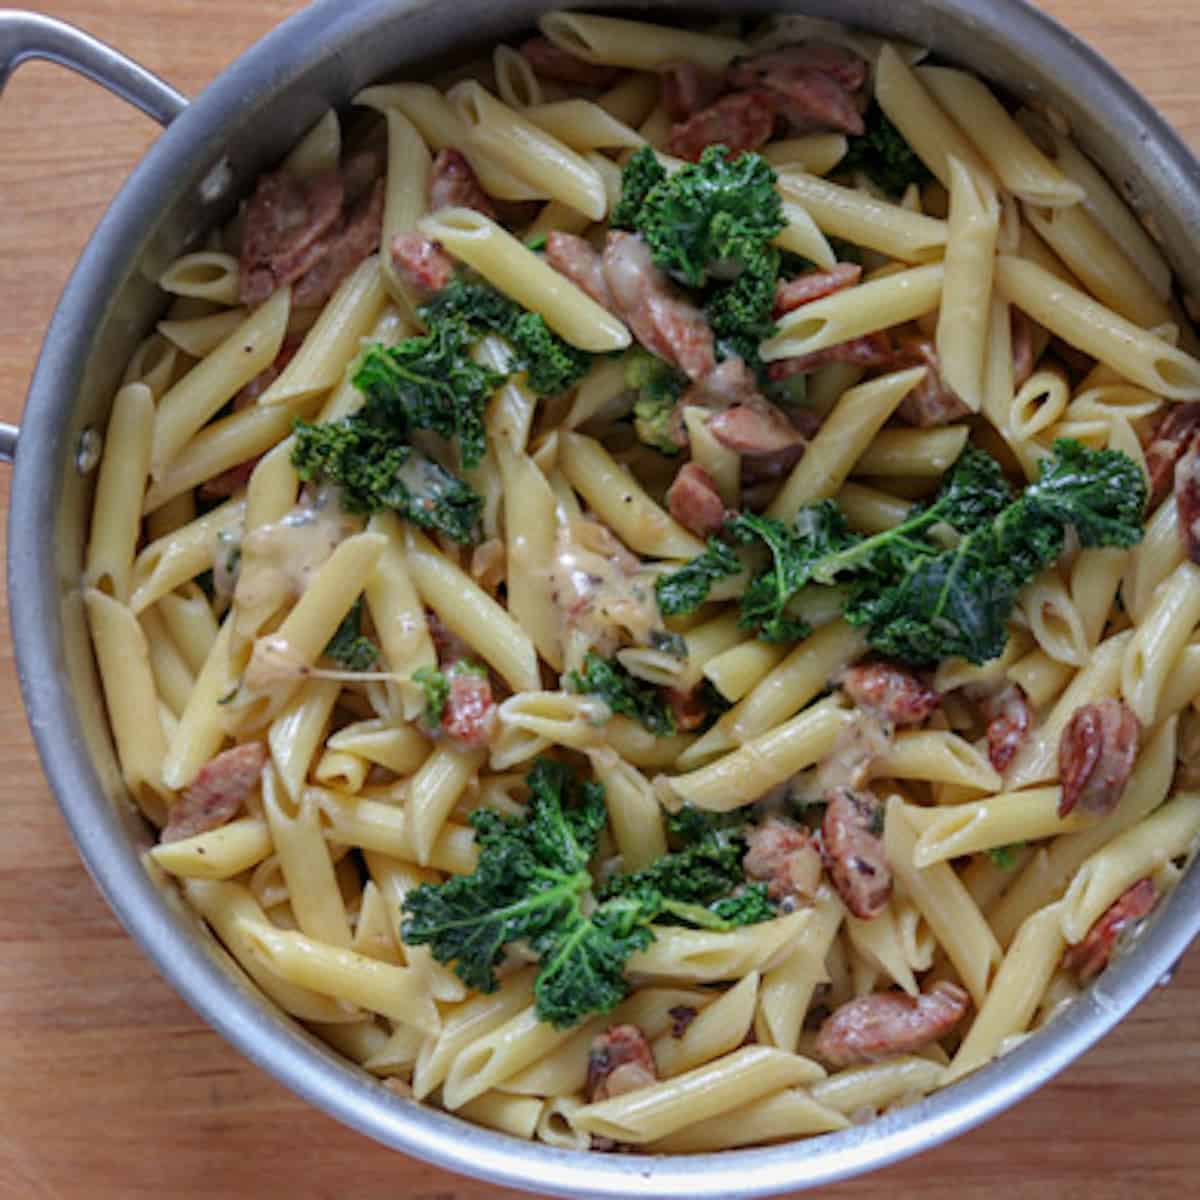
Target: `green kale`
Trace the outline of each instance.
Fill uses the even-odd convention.
[[[649,641],[651,649],[678,659],[686,659],[688,654],[686,639],[682,635],[665,630],[655,630],[651,632]]]
[[[370,670],[379,659],[379,648],[369,637],[362,633],[363,602],[361,595],[351,607],[325,648],[325,655],[335,660],[346,670],[360,672]]]
[[[336,421],[312,424],[297,419],[294,426],[296,441],[291,460],[302,480],[325,479],[341,487],[341,505],[350,513],[365,515],[385,510],[394,510],[421,528],[438,531],[463,544],[473,541],[483,501],[466,483],[406,443],[395,428],[376,423],[366,410]]]
[[[590,866],[606,816],[602,787],[594,783],[580,783],[571,769],[562,763],[539,759],[527,778],[531,798],[523,818],[507,818],[482,809],[471,815],[480,853],[474,873],[416,888],[404,898],[402,933],[406,944],[429,945],[436,960],[450,965],[469,986],[490,993],[499,985],[495,972],[509,943],[523,939],[538,958],[534,995],[538,1017],[560,1028],[573,1025],[591,1013],[609,1013],[629,992],[623,969],[631,955],[654,941],[651,923],[660,917],[702,928],[725,929],[775,916],[761,885],[742,889],[739,844],[730,833],[713,830],[705,843],[667,857],[646,872],[610,879],[595,899]]]
[[[710,289],[705,308],[709,323],[717,340],[718,349],[727,357],[730,352],[743,357],[757,372],[763,370],[758,350],[760,343],[774,335],[776,327],[773,317],[774,299],[779,272],[779,251],[768,245],[748,260],[733,282]]]
[[[525,371],[529,388],[538,395],[556,395],[568,390],[590,369],[592,358],[588,353],[572,346],[552,331],[540,314],[530,312],[485,283],[458,277],[420,309],[421,317],[431,329],[455,328],[468,344],[490,333],[508,341],[514,352],[516,369]]]
[[[697,164],[689,164],[668,177],[648,148],[637,151],[624,170],[622,199],[614,212],[613,224],[638,231],[649,245],[655,263],[686,286],[707,289],[702,301],[722,356],[739,355],[759,371],[758,344],[774,332],[772,313],[775,289],[780,267],[780,253],[769,243],[785,226],[781,201],[775,189],[776,173],[760,155],[745,153],[731,158],[724,146],[710,146]]]
[[[585,657],[583,671],[573,671],[568,675],[567,684],[572,691],[595,695],[604,700],[613,713],[628,716],[656,735],[665,736],[675,733],[675,724],[671,709],[658,688],[634,677],[615,659],[606,659],[591,650]]]
[[[434,667],[424,666],[413,672],[411,679],[420,686],[424,694],[425,706],[422,716],[422,720],[427,729],[434,730],[440,726],[449,697],[450,686],[446,674]]]
[[[486,448],[484,411],[489,398],[505,377],[471,359],[468,352],[474,339],[466,326],[454,321],[430,322],[430,333],[404,339],[394,347],[372,346],[366,350],[353,376],[354,385],[365,395],[367,412],[376,420],[398,430],[427,429],[457,443],[462,468],[469,470],[480,464]]]
[[[622,186],[620,199],[610,213],[609,222],[612,229],[637,230],[640,212],[651,190],[667,179],[667,173],[650,146],[644,146],[630,157],[622,171]]]
[[[639,440],[665,454],[677,455],[681,448],[671,427],[678,399],[689,385],[687,377],[664,361],[638,347],[627,353],[625,374],[626,386],[638,392],[634,405],[635,431]]]
[[[691,614],[706,601],[712,585],[721,579],[738,574],[742,569],[742,564],[732,547],[716,538],[709,538],[705,552],[676,571],[664,574],[656,580],[656,593],[660,612],[666,616]]]
[[[1067,527],[1074,528],[1082,545],[1130,547],[1142,539],[1142,516],[1147,496],[1143,474],[1131,458],[1117,451],[1093,451],[1072,440],[1058,439],[1049,458],[1041,460],[1039,478],[998,513],[966,488],[946,520],[960,536],[957,545],[942,549],[928,539],[899,555],[893,546],[883,563],[885,578],[860,585],[844,613],[848,622],[868,626],[870,644],[878,651],[916,665],[929,665],[948,657],[961,657],[978,664],[1002,652],[1006,637],[1006,625],[1020,588],[1059,557],[1065,545]]]
[[[753,577],[742,596],[740,624],[743,628],[754,629],[763,640],[777,642],[800,640],[811,632],[806,623],[788,616],[786,610],[791,599],[812,579],[815,565],[853,544],[855,537],[847,531],[843,517],[833,502],[826,501],[803,512],[795,533],[780,521],[750,513],[739,513],[726,522],[725,533],[743,544],[762,543],[770,553],[770,565]]]
[[[528,239],[525,244],[528,249],[536,253],[541,253],[545,251],[548,242],[548,238],[546,234],[542,233]]]
[[[911,183],[922,184],[933,177],[899,131],[891,122],[876,102],[871,104],[865,117],[865,131],[863,135],[850,138],[847,152],[836,169],[841,172],[861,171],[886,193],[891,196],[900,196]]]
[[[1018,853],[1026,846],[1026,842],[1018,842],[988,849],[986,853],[996,868],[1003,871],[1009,871],[1015,867]]]
[[[669,177],[660,178],[645,194],[630,223],[647,240],[656,264],[688,286],[701,287],[713,277],[728,279],[761,255],[767,245],[785,226],[781,200],[774,188],[778,177],[764,158],[748,152],[731,159],[725,146],[709,146],[698,163],[685,166]],[[654,153],[643,148],[635,157]]]
[[[745,512],[727,520],[724,535],[743,544],[766,548],[768,564],[753,576],[741,599],[742,623],[770,642],[794,640],[807,635],[804,624],[788,615],[788,606],[803,587],[849,583],[851,590],[843,612],[847,622],[867,627],[869,644],[881,653],[915,665],[928,665],[955,656],[980,664],[1000,653],[1018,590],[1063,552],[1067,526],[1075,528],[1083,546],[1131,546],[1141,538],[1146,488],[1137,464],[1117,451],[1090,451],[1076,442],[1059,440],[1041,467],[1041,477],[1014,500],[998,464],[983,452],[969,447],[951,470],[937,496],[892,529],[864,539],[850,533],[834,501],[825,501],[800,510],[793,527]],[[726,543],[713,540],[704,555],[658,581],[659,594],[675,599],[682,589],[687,606],[663,607],[664,612],[690,611],[703,602],[719,573],[713,567]]]

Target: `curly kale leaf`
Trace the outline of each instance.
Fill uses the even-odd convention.
[[[767,641],[793,641],[807,635],[806,625],[789,614],[789,606],[802,589],[815,585],[850,585],[843,615],[850,623],[867,627],[869,644],[881,653],[915,665],[929,665],[953,656],[981,664],[1001,653],[1018,590],[1062,553],[1068,527],[1075,528],[1082,545],[1131,546],[1141,539],[1146,488],[1137,465],[1117,451],[1090,451],[1075,441],[1060,440],[1042,465],[1040,478],[1014,499],[997,463],[978,449],[965,450],[932,502],[918,507],[897,527],[864,539],[850,533],[834,501],[825,501],[801,510],[792,526],[747,512],[726,521],[725,537],[767,551],[767,564],[752,577],[741,599],[742,623]],[[725,574],[713,565],[735,558],[729,546],[714,539],[706,552],[682,569],[659,580],[659,589],[674,599],[683,583],[684,599],[664,612],[691,611],[704,601],[714,580]]]
[[[733,282],[711,288],[706,301],[705,310],[719,348],[727,358],[730,352],[738,354],[757,370],[762,368],[758,347],[760,343],[775,335],[776,327],[773,317],[774,298],[780,271],[780,256],[778,250],[769,245],[749,258]]]
[[[952,656],[980,664],[1002,653],[1008,623],[1019,589],[1057,559],[1065,546],[1066,530],[1073,527],[1084,546],[1132,546],[1141,540],[1146,489],[1142,473],[1133,461],[1117,451],[1093,451],[1070,439],[1056,440],[1053,455],[1041,464],[1039,479],[993,517],[966,531],[954,547],[939,549],[927,542],[923,557],[917,547],[892,563],[890,573],[860,586],[844,613],[849,622],[867,626],[869,643],[878,651],[917,665],[928,665]]]
[[[743,628],[753,629],[765,641],[782,642],[799,640],[809,635],[810,629],[806,622],[787,616],[787,605],[813,577],[818,564],[853,544],[857,539],[848,532],[840,512],[833,502],[827,501],[803,511],[795,533],[780,521],[750,513],[739,513],[726,522],[725,533],[743,544],[762,544],[770,553],[770,565],[753,577],[742,596],[740,623]]]
[[[508,819],[488,810],[477,810],[471,818],[479,848],[479,863],[472,874],[418,887],[405,897],[403,931],[405,943],[429,945],[437,961],[450,963],[467,985],[489,993],[498,987],[495,970],[508,943],[520,939],[537,940],[574,927],[582,918],[579,902],[592,883],[587,867],[606,816],[602,797],[594,787],[584,790],[565,765],[543,760],[536,763],[528,778],[531,795],[527,817]]]
[[[646,194],[631,224],[648,241],[655,263],[690,287],[701,287],[712,277],[729,277],[757,256],[784,227],[782,201],[775,190],[777,175],[763,157],[748,152],[731,159],[725,146],[709,146],[699,160],[658,181]]]
[[[889,120],[877,103],[872,103],[865,116],[865,131],[863,135],[850,137],[847,153],[836,168],[840,172],[862,171],[886,193],[892,196],[900,196],[911,183],[922,184],[932,178],[931,174],[896,127]]]
[[[606,659],[592,650],[585,656],[583,672],[574,671],[569,674],[567,682],[570,689],[576,692],[600,696],[615,714],[625,715],[637,721],[650,732],[660,736],[667,736],[675,732],[675,724],[671,710],[658,687],[634,678],[616,659]]]
[[[665,616],[690,614],[699,608],[707,599],[713,583],[737,574],[742,570],[743,564],[732,547],[716,538],[709,538],[706,551],[678,570],[661,575],[656,582],[656,593],[660,611]]]
[[[347,670],[361,672],[370,670],[378,661],[379,649],[375,642],[362,632],[363,601],[361,595],[351,607],[325,648],[324,654],[338,662],[341,667]]]
[[[450,686],[446,674],[434,667],[424,666],[413,672],[411,678],[422,689],[425,703],[422,719],[423,724],[429,729],[436,730],[441,724],[449,698]]]
[[[667,172],[649,146],[644,146],[630,157],[622,171],[622,187],[620,199],[610,214],[609,223],[612,228],[634,231],[638,228],[638,218],[649,194],[655,187],[667,179]]]
[[[677,455],[681,448],[672,424],[678,400],[688,386],[687,377],[664,361],[637,346],[627,356],[625,371],[626,386],[638,392],[634,404],[635,432],[640,441],[668,455]]]
[[[364,353],[352,380],[366,398],[366,410],[372,418],[402,430],[428,429],[457,444],[462,468],[471,470],[482,460],[486,447],[484,411],[489,398],[504,378],[501,374],[470,359],[468,352],[473,339],[468,329],[459,322],[431,322],[429,333],[405,339],[394,347],[372,346]]]
[[[732,826],[715,825],[698,841],[639,875],[614,877],[594,900],[589,869],[606,816],[602,789],[594,783],[581,783],[566,764],[539,759],[528,776],[530,799],[524,818],[507,818],[484,809],[471,816],[479,846],[479,862],[473,874],[415,888],[404,900],[403,932],[406,943],[429,945],[436,960],[449,964],[468,985],[489,993],[498,986],[496,971],[510,942],[523,940],[538,958],[534,992],[538,1018],[560,1027],[571,1026],[589,1014],[610,1012],[629,992],[624,972],[629,956],[653,942],[652,922],[660,918],[704,928],[725,929],[775,916],[761,886],[741,888],[740,843]]]
[[[758,344],[774,332],[772,311],[781,258],[770,242],[785,226],[781,201],[775,189],[777,175],[763,157],[748,152],[731,158],[724,146],[710,146],[697,164],[689,164],[668,177],[647,147],[632,157],[623,174],[623,195],[613,215],[613,225],[638,231],[648,244],[655,263],[687,287],[707,289],[702,301],[723,358],[736,353],[759,370]]]
[[[458,277],[429,301],[419,312],[431,329],[458,328],[469,343],[490,333],[505,338],[515,353],[515,369],[525,371],[529,388],[539,395],[556,395],[568,390],[591,368],[592,356],[568,343],[552,331],[540,314],[530,312],[485,283]]]
[[[301,480],[323,480],[336,483],[341,489],[341,505],[350,513],[365,515],[392,509],[423,529],[441,532],[457,542],[468,543],[474,540],[483,499],[462,480],[406,443],[395,429],[376,423],[363,412],[336,421],[312,424],[297,419],[294,428],[296,441],[291,460]]]

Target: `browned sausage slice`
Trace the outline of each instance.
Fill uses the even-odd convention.
[[[743,868],[749,878],[768,882],[768,895],[773,900],[812,900],[822,877],[822,863],[820,853],[808,831],[778,817],[770,817],[763,823],[747,830],[746,839],[748,850],[743,859]]]
[[[914,997],[901,992],[878,993],[857,998],[840,1006],[823,1023],[816,1041],[817,1056],[834,1067],[877,1061],[918,1050],[948,1034],[964,1016],[969,1005],[969,996],[958,984],[940,980],[927,992]]]
[[[774,316],[779,317],[808,303],[828,296],[857,284],[861,279],[862,267],[853,263],[839,263],[829,270],[810,270],[777,285],[774,303]]]
[[[609,86],[621,75],[619,68],[589,63],[555,44],[545,37],[537,36],[520,45],[520,51],[538,75],[561,82],[601,88]]]
[[[1122,931],[1133,922],[1147,916],[1153,908],[1158,896],[1154,882],[1149,878],[1143,878],[1126,890],[1100,917],[1081,941],[1065,952],[1062,965],[1065,969],[1075,972],[1081,981],[1085,982],[1097,975],[1107,966]]]
[[[160,841],[164,843],[180,840],[217,828],[231,820],[238,812],[258,782],[267,758],[267,747],[261,742],[249,742],[221,752],[203,766],[183,795],[170,810],[168,823],[161,833]]]
[[[725,506],[710,475],[696,463],[688,463],[681,467],[666,495],[668,508],[672,516],[687,529],[703,538],[716,533],[721,529],[725,518]]]
[[[468,160],[456,147],[444,147],[437,155],[433,162],[430,175],[429,196],[430,209],[434,212],[446,207],[464,207],[472,209],[494,220],[498,218],[495,207],[484,190]]]
[[[589,1101],[596,1102],[616,1097],[649,1085],[657,1081],[657,1067],[649,1044],[638,1025],[626,1024],[612,1027],[594,1039],[589,1053],[587,1079],[587,1092]]]
[[[704,378],[716,366],[713,334],[701,310],[684,296],[654,263],[648,246],[639,236],[623,232],[609,232],[603,258],[605,277],[617,314],[628,324],[634,336],[650,352],[676,365],[693,380]]]
[[[841,682],[842,689],[854,703],[882,720],[898,726],[916,725],[927,719],[940,702],[939,694],[908,669],[887,661],[876,660],[851,667],[845,672]]]
[[[454,262],[438,243],[415,231],[395,235],[390,245],[389,252],[392,264],[398,275],[412,290],[419,300],[426,300],[447,286],[454,276]]]
[[[547,263],[581,289],[592,299],[607,309],[614,310],[614,304],[609,289],[602,257],[584,238],[557,231],[547,234],[545,257]]]
[[[672,155],[691,161],[698,161],[705,148],[716,143],[724,145],[732,155],[758,149],[771,138],[780,102],[775,94],[764,90],[734,93],[723,97],[685,121],[673,126],[667,147]]]
[[[867,793],[842,787],[830,790],[822,827],[822,848],[825,865],[831,880],[850,912],[861,919],[872,919],[887,906],[892,890],[892,874],[882,840],[884,816],[883,807],[875,797]]]
[[[1060,736],[1058,757],[1061,791],[1059,815],[1066,816],[1078,806],[1084,811],[1096,815],[1104,815],[1116,808],[1133,767],[1138,748],[1140,725],[1134,713],[1124,702],[1111,698],[1077,708]]]

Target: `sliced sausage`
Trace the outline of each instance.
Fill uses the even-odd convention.
[[[725,87],[724,74],[698,64],[686,62],[674,66],[660,74],[663,107],[673,122],[682,122],[709,106],[720,97]]]
[[[688,1005],[679,1005],[668,1009],[668,1014],[671,1018],[671,1036],[676,1039],[682,1038],[698,1014],[698,1009]]]
[[[649,248],[639,236],[623,232],[609,232],[603,256],[605,277],[616,310],[640,343],[652,353],[676,365],[693,380],[705,377],[716,365],[713,335],[701,310],[688,300],[653,262]]]
[[[616,1097],[649,1085],[658,1080],[657,1068],[650,1045],[638,1025],[626,1024],[612,1027],[593,1040],[588,1056],[587,1089],[588,1100],[593,1103]]]
[[[737,404],[709,418],[707,424],[714,437],[720,444],[742,456],[755,457],[774,456],[790,452],[794,454],[793,463],[802,457],[807,443],[803,435],[779,408],[760,398],[750,402]]]
[[[538,75],[560,82],[600,88],[610,86],[622,74],[619,68],[589,63],[555,44],[545,37],[538,36],[525,41],[519,49]]]
[[[1082,706],[1075,711],[1061,734],[1058,757],[1061,791],[1058,815],[1066,816],[1078,806],[1089,813],[1101,816],[1110,812],[1117,806],[1136,759],[1141,726],[1133,712],[1123,701],[1110,698]]]
[[[437,155],[432,164],[429,189],[429,202],[431,211],[435,212],[446,207],[465,207],[476,211],[492,219],[497,219],[497,210],[484,190],[468,160],[456,147],[444,147]]]
[[[771,363],[768,370],[770,380],[779,382],[798,374],[808,374],[831,364],[844,364],[866,368],[889,367],[895,364],[895,352],[891,339],[883,331],[862,336],[806,355],[779,360]]]
[[[449,692],[442,720],[442,732],[464,747],[477,748],[487,745],[495,729],[496,710],[490,682],[486,675],[469,670],[462,671],[452,669],[449,673]]]
[[[389,247],[389,253],[392,264],[400,278],[408,285],[419,300],[426,300],[447,286],[453,279],[455,268],[453,259],[443,250],[440,244],[415,231],[395,235]]]
[[[857,284],[862,277],[862,267],[852,263],[838,263],[830,270],[814,269],[803,273],[786,282],[782,281],[777,285],[774,303],[774,314],[777,318],[810,302],[820,299]]]
[[[325,303],[345,278],[365,259],[379,248],[386,188],[382,179],[375,182],[370,191],[345,217],[335,230],[323,238],[323,253],[294,284],[293,301],[299,307],[314,307]]]
[[[233,819],[257,784],[267,759],[267,749],[263,742],[249,742],[221,752],[203,766],[183,795],[171,808],[167,824],[161,832],[160,841],[164,843],[180,840],[220,827]]]
[[[545,261],[606,309],[613,310],[614,305],[607,281],[603,258],[584,238],[554,230],[546,236]]]
[[[894,663],[877,660],[850,667],[845,673],[841,682],[842,689],[855,704],[880,719],[897,726],[917,725],[927,719],[940,702],[940,696],[913,672]]]
[[[715,143],[723,144],[732,155],[757,150],[769,140],[773,131],[779,107],[779,101],[774,93],[763,90],[734,93],[723,97],[685,121],[672,126],[667,148],[671,154],[689,161],[698,161],[705,148]]]
[[[1147,511],[1153,511],[1170,492],[1174,479],[1176,466],[1200,429],[1200,401],[1190,403],[1169,405],[1164,415],[1157,424],[1145,448],[1145,457],[1149,480],[1149,495]]]
[[[1178,461],[1174,475],[1174,495],[1179,519],[1180,531],[1189,561],[1200,564],[1200,431],[1193,438],[1187,451]]]
[[[731,87],[744,88],[759,86],[784,88],[792,78],[803,77],[815,72],[828,76],[852,93],[861,90],[866,81],[868,70],[867,61],[844,47],[823,43],[808,43],[801,45],[785,47],[735,61],[727,70],[727,79]]]
[[[1014,389],[1020,389],[1033,373],[1034,365],[1033,322],[1020,310],[1013,306],[1010,319],[1013,362],[1013,377]]]
[[[1026,738],[1032,723],[1032,711],[1023,689],[1017,685],[1011,685],[983,701],[981,708],[987,723],[986,732],[989,761],[998,772],[1004,772],[1010,764]]]
[[[682,525],[698,536],[705,538],[718,532],[724,523],[725,507],[711,475],[696,463],[687,463],[681,467],[666,495],[668,508],[672,516]]]
[[[755,374],[740,356],[732,355],[716,365],[716,367],[694,383],[680,398],[680,407],[696,406],[723,409],[735,404],[761,399]]]
[[[1152,910],[1157,899],[1157,889],[1152,879],[1144,877],[1126,890],[1102,915],[1078,944],[1067,949],[1062,960],[1063,968],[1076,973],[1081,982],[1086,982],[1103,971],[1108,964],[1119,937],[1130,924],[1147,916]]]
[[[806,829],[778,817],[770,817],[761,825],[748,829],[745,836],[748,850],[743,859],[743,868],[748,878],[768,882],[768,896],[774,901],[797,900],[812,901],[822,878],[822,859],[815,842]]]
[[[840,1006],[823,1023],[817,1037],[815,1049],[819,1058],[835,1067],[879,1061],[893,1056],[917,1051],[949,1033],[965,1015],[970,999],[964,989],[952,982],[938,981],[927,992],[914,997],[901,992],[886,992],[859,997]]]
[[[324,251],[322,238],[335,228],[340,218],[345,194],[342,179],[337,171],[326,171],[304,179],[280,170],[260,176],[254,193],[246,208],[240,255],[240,298],[243,303],[253,305],[261,304],[278,288],[297,280],[316,263]]]
[[[835,887],[850,911],[857,917],[867,920],[878,915],[888,903],[892,889],[892,872],[887,860],[882,839],[884,820],[883,807],[873,795],[848,788],[837,788],[830,791],[822,826],[822,850],[826,868]]]
[[[911,425],[922,428],[946,425],[968,416],[971,410],[948,385],[941,374],[940,361],[933,343],[927,339],[916,339],[908,342],[901,350],[902,357],[913,364],[927,367],[925,376],[901,402],[897,409],[897,415]]]
[[[666,696],[676,731],[682,733],[698,729],[710,715],[709,706],[702,697],[698,688],[690,691],[672,688],[667,691]]]

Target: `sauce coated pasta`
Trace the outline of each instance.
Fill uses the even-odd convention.
[[[794,16],[709,33],[562,11],[450,83],[383,83],[325,116],[207,244],[163,273],[166,312],[114,400],[86,552],[83,594],[117,750],[128,791],[160,834],[147,866],[166,873],[267,997],[395,1091],[510,1134],[575,1149],[694,1153],[831,1132],[962,1078],[1037,1030],[1093,979],[1172,887],[1200,832],[1195,766],[1200,674],[1200,360],[1160,252],[1058,128],[914,49]]]

